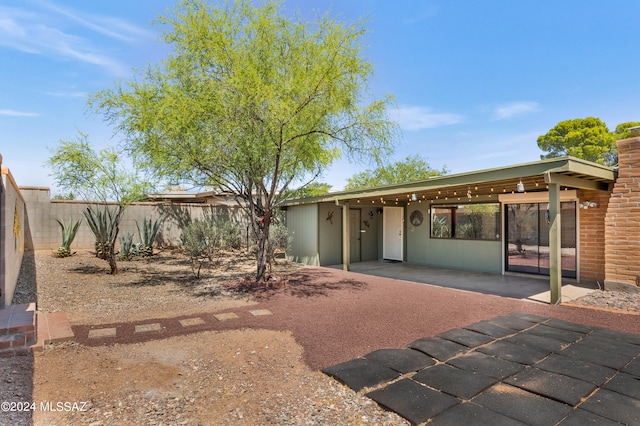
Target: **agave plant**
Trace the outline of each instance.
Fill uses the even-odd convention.
[[[138,230],[138,234],[140,239],[140,248],[139,252],[140,256],[145,257],[151,256],[153,253],[153,245],[158,233],[161,223],[161,219],[159,219],[154,222],[153,223],[152,218],[144,218],[142,229],[139,224],[136,220],[136,225]]]
[[[70,247],[76,235],[80,225],[81,221],[77,221],[74,225],[71,219],[66,223],[59,219],[55,219],[61,227],[62,233],[62,245],[58,249],[57,256],[62,258],[71,256]]]
[[[133,242],[134,235],[129,232],[124,236],[119,237],[120,245],[120,251],[118,254],[118,260],[130,260],[139,254],[138,251],[139,250],[138,245]]]
[[[96,255],[99,259],[109,260],[114,250],[113,244],[117,230],[118,221],[117,214],[113,212],[105,206],[103,209],[88,207],[86,212],[83,213],[88,224],[96,239],[95,245]]]

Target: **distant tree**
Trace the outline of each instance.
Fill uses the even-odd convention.
[[[617,165],[617,152],[616,141],[632,137],[629,128],[640,126],[640,122],[626,122],[617,125],[614,132],[610,132],[604,122],[594,117],[589,117],[582,119],[565,120],[559,123],[546,134],[538,137],[538,146],[544,151],[550,152],[541,156],[542,159],[569,156],[580,158],[606,165]]]
[[[307,185],[293,190],[287,196],[287,198],[302,198],[313,197],[323,195],[329,193],[332,185],[326,183],[318,182],[312,182]]]
[[[633,127],[637,127],[640,126],[640,121],[635,121],[637,122],[625,122],[617,125],[615,130],[616,140],[626,139],[631,137],[631,132],[629,129]]]
[[[54,200],[74,200],[76,199],[75,195],[71,192],[70,192],[66,194],[57,194],[51,198]]]
[[[391,164],[368,170],[358,173],[347,179],[345,190],[364,188],[421,180],[434,176],[446,175],[449,171],[444,166],[441,170],[433,169],[419,154],[408,156],[404,159]]]
[[[541,156],[542,159],[569,156],[580,158],[601,164],[610,165],[615,164],[616,152],[615,142],[616,138],[614,134],[610,132],[605,123],[598,118],[592,117],[568,120],[560,122],[545,134],[538,137],[537,141],[539,148],[549,153]]]
[[[373,68],[363,57],[363,36],[366,30],[359,24],[345,25],[325,15],[314,22],[304,21],[299,14],[290,19],[283,11],[280,3],[273,1],[257,2],[246,0],[229,1],[219,7],[202,0],[184,0],[179,2],[174,12],[158,19],[167,27],[162,37],[174,50],[159,66],[151,67],[137,78],[99,93],[90,100],[91,105],[126,136],[127,148],[140,163],[159,176],[204,187],[209,186],[237,195],[249,216],[258,245],[256,280],[265,276],[268,254],[269,230],[274,213],[293,185],[319,173],[344,153],[352,159],[381,159],[390,152],[397,127],[388,117],[387,110],[391,97],[373,101],[366,90]]]
[[[117,268],[115,250],[120,220],[127,206],[134,202],[142,199],[153,189],[152,185],[144,180],[137,172],[126,169],[123,164],[123,160],[116,150],[111,148],[106,148],[97,153],[90,147],[87,135],[79,131],[79,136],[74,140],[60,140],[59,146],[52,151],[52,155],[47,162],[48,166],[53,170],[52,174],[58,186],[81,196],[86,201],[95,201],[103,203],[104,210],[102,217],[108,218],[108,225],[113,227],[109,235],[109,241],[101,241],[108,251],[103,256],[109,263],[112,274],[117,274]],[[107,209],[107,201],[114,201],[118,204],[115,213]]]

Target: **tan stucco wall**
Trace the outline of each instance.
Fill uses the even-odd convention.
[[[21,267],[25,246],[25,226],[26,222],[25,211],[25,202],[9,170],[1,166],[1,155],[0,158],[0,168],[1,172],[0,189],[0,308],[11,304]]]

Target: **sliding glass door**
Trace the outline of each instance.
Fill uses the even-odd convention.
[[[511,271],[545,275],[549,275],[549,216],[548,203],[522,203],[518,204],[507,204],[505,209],[506,227],[506,270]],[[576,217],[575,202],[561,202],[561,237],[562,275],[566,277],[576,277]]]

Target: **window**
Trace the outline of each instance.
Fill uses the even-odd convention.
[[[436,205],[431,206],[431,238],[489,240],[500,240],[500,205],[497,203],[489,204]]]

